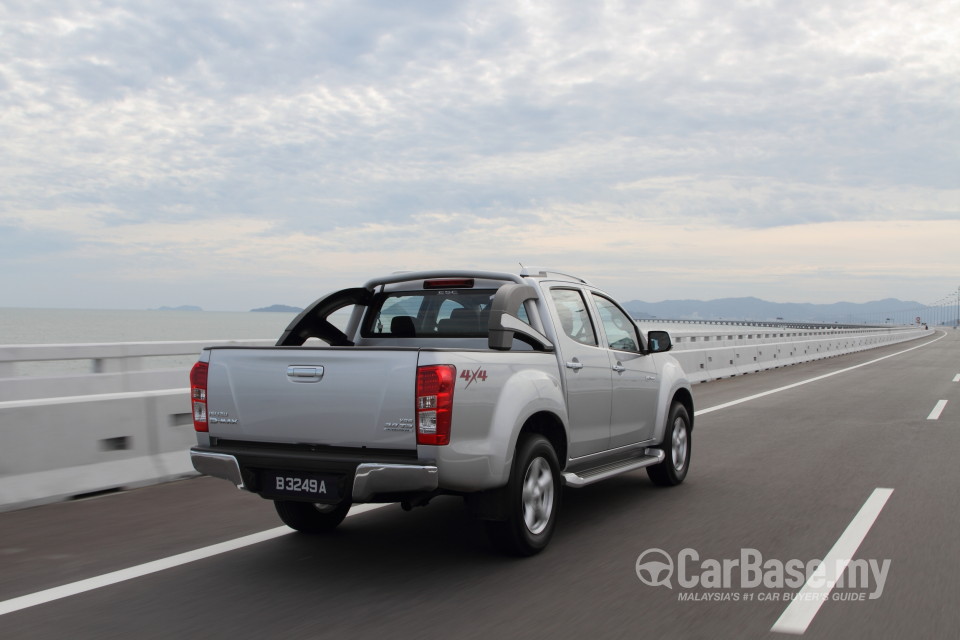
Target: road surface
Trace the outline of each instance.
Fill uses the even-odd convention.
[[[0,638],[486,638],[788,638],[959,638],[960,473],[960,334],[942,331],[927,339],[695,386],[696,419],[691,470],[683,486],[656,489],[641,471],[579,490],[566,490],[554,539],[545,553],[524,561],[498,556],[457,498],[441,498],[408,514],[394,504],[354,514],[331,536],[311,538],[280,527],[271,503],[214,478],[198,478],[89,499],[0,514]],[[823,558],[851,561],[842,584],[830,586],[811,572]],[[812,584],[787,584],[789,567],[802,564]],[[668,565],[655,576],[651,559]]]

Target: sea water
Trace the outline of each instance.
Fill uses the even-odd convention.
[[[70,344],[83,343],[258,339],[277,339],[296,314],[292,313],[252,312],[116,310],[0,308],[0,344]]]

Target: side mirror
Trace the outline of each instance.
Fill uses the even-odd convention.
[[[672,349],[672,342],[669,333],[665,331],[650,331],[647,335],[648,351],[651,353],[661,353],[666,352]]]

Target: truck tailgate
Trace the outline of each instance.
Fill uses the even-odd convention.
[[[235,347],[210,349],[208,388],[209,433],[211,437],[241,441],[396,449],[415,449],[414,404],[418,350],[414,348],[374,349],[354,348],[272,349]]]

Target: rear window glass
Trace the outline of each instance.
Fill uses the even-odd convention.
[[[487,337],[490,308],[496,290],[476,289],[432,290],[384,293],[374,301],[362,331],[363,337]],[[525,309],[520,308],[520,319],[528,323]]]

